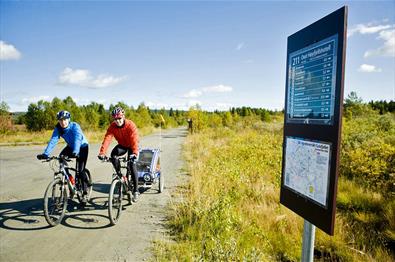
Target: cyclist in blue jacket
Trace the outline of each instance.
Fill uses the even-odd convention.
[[[78,123],[70,121],[71,114],[67,111],[59,111],[57,114],[58,123],[55,127],[50,140],[43,154],[36,155],[39,160],[43,159],[47,159],[61,137],[66,141],[67,145],[61,152],[60,155],[67,156],[71,158],[76,158],[78,172],[82,178],[83,184],[82,182],[83,193],[84,191],[82,202],[85,203],[87,202],[87,193],[88,181],[87,177],[85,173],[85,168],[87,161],[89,148],[87,139],[85,137]]]

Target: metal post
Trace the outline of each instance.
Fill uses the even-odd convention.
[[[304,220],[304,226],[302,250],[302,256],[301,261],[304,262],[313,262],[314,252],[315,231],[315,226],[306,220]]]
[[[161,143],[162,145],[161,141],[162,135],[161,136],[162,131],[161,133],[162,127],[162,120],[160,123],[160,151],[158,152],[162,152],[161,147]]]

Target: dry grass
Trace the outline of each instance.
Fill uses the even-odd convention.
[[[169,226],[173,233],[176,243],[155,242],[156,261],[177,261],[181,258],[186,261],[300,261],[303,219],[291,211],[279,204],[281,165],[281,151],[282,137],[281,124],[266,125],[261,127],[228,129],[224,128],[206,131],[189,136],[185,145],[185,157],[187,161],[190,178],[187,189],[182,194],[183,202],[170,205]],[[364,231],[352,232],[357,229],[348,218],[349,211],[339,210],[337,216],[334,238],[317,229],[315,247],[317,252],[321,254],[321,260],[346,261],[391,261],[391,255],[380,245],[370,246],[369,235],[363,235]],[[354,194],[351,202],[355,205],[362,195],[356,193],[356,186],[349,186],[349,181],[340,179],[338,189],[344,193],[339,194],[340,202]],[[371,201],[372,208],[381,201],[379,196],[373,194]],[[369,219],[372,217],[368,216],[360,218]]]
[[[39,132],[31,132],[27,131],[23,128],[19,128],[5,133],[0,134],[0,144],[7,145],[15,145],[38,144],[44,144],[48,143],[48,142],[51,137],[53,130],[46,130]],[[105,134],[106,130],[83,130],[84,134],[86,137],[89,143],[93,144],[94,143],[101,143]],[[139,134],[141,137],[157,131],[154,127],[150,127],[139,128]],[[60,139],[60,143],[64,143],[63,139]]]

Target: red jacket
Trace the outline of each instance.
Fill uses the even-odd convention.
[[[125,119],[125,123],[122,127],[118,127],[114,122],[110,124],[109,128],[108,128],[101,146],[99,155],[105,155],[113,136],[117,141],[119,145],[132,149],[133,154],[138,155],[138,133],[136,125],[130,120]]]

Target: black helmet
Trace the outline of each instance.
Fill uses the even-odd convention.
[[[70,119],[71,116],[69,112],[65,110],[61,110],[63,111],[59,111],[57,114],[57,118],[58,120],[63,119]]]

